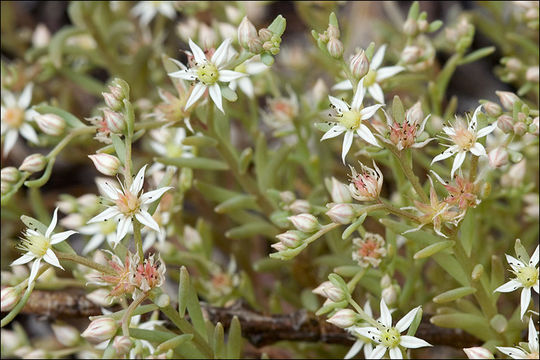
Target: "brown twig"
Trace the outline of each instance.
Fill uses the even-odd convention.
[[[207,318],[214,323],[220,322],[227,329],[233,317],[237,316],[240,321],[243,335],[250,343],[258,347],[264,346],[280,341],[295,341],[318,342],[337,344],[351,345],[355,339],[343,330],[325,321],[325,319],[303,310],[287,314],[265,315],[253,310],[241,301],[230,307],[215,307],[202,302],[201,306]],[[35,290],[21,313],[46,316],[52,318],[81,318],[103,314],[100,307],[87,299],[84,293],[69,291],[56,292]],[[483,342],[459,329],[453,329],[441,328],[429,323],[429,315],[425,315],[415,335],[434,345],[444,345],[458,348],[478,346]]]

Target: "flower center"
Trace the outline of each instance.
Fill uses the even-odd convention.
[[[365,76],[364,79],[364,85],[366,88],[374,84],[376,80],[376,76],[377,74],[376,70],[371,69]]]
[[[459,146],[462,150],[466,150],[467,151],[475,144],[476,140],[476,135],[467,129],[462,128],[458,128],[455,132],[455,135],[451,136],[451,137],[455,144]]]
[[[219,77],[219,72],[216,66],[208,62],[198,67],[197,72],[197,76],[200,81],[205,85],[210,85],[215,84]]]
[[[361,120],[360,113],[356,111],[352,110],[351,111],[347,111],[343,113],[341,117],[339,117],[339,121],[345,128],[353,130],[353,129],[357,129],[361,123]]]
[[[27,237],[25,240],[24,238],[20,248],[25,251],[31,252],[33,254],[37,257],[43,257],[47,251],[50,247],[50,239],[42,235],[32,235]]]
[[[383,331],[381,333],[381,342],[385,347],[392,348],[399,346],[400,342],[400,334],[398,330],[396,328],[392,327],[393,328],[387,328]]]
[[[166,152],[168,157],[176,157],[178,158],[182,156],[182,147],[173,143],[167,143],[166,146]]]
[[[139,210],[140,206],[140,199],[129,191],[124,194],[120,194],[118,200],[116,200],[116,204],[121,212],[127,216],[131,216],[135,214]]]
[[[116,232],[116,228],[117,224],[113,221],[104,221],[100,223],[100,230],[103,235],[107,235]]]
[[[526,288],[534,286],[538,280],[539,276],[539,270],[534,267],[530,266],[526,266],[519,269],[516,275],[517,275],[518,282],[519,280],[523,285]]]
[[[16,108],[7,108],[3,119],[2,120],[6,122],[9,127],[14,128],[19,128],[22,124],[24,120],[24,110],[19,108],[14,107]]]

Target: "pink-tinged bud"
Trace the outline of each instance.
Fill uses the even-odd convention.
[[[381,297],[384,299],[385,303],[389,306],[396,304],[398,298],[398,294],[399,288],[397,285],[391,285],[391,286],[384,288],[381,293]]]
[[[64,131],[66,124],[64,120],[60,116],[53,114],[41,114],[34,116],[34,119],[41,130],[48,135],[57,136],[61,135]]]
[[[511,116],[507,115],[502,115],[498,117],[497,121],[497,125],[499,129],[501,129],[504,133],[508,133],[513,132],[514,128],[513,127],[513,119]]]
[[[263,50],[263,45],[261,40],[257,38],[255,38],[249,40],[246,48],[249,52],[256,54],[258,54],[262,52]],[[264,44],[271,44],[268,42]]]
[[[293,192],[289,191],[284,191],[279,194],[281,200],[286,204],[291,204],[296,198],[295,194]]]
[[[327,320],[327,321],[336,326],[342,328],[347,328],[353,326],[357,317],[356,313],[353,310],[349,309],[341,309],[336,312],[333,316],[328,319]]]
[[[504,63],[507,69],[512,72],[520,72],[522,68],[523,64],[522,63],[519,59],[515,58],[508,58],[506,59],[505,59]]]
[[[88,156],[92,161],[99,172],[105,175],[112,176],[116,175],[121,164],[119,159],[115,156],[109,154],[103,153],[97,153],[99,154],[89,155]]]
[[[6,167],[1,169],[0,174],[1,181],[4,182],[8,183],[13,184],[19,180],[20,176],[20,172],[14,167]]]
[[[418,31],[418,27],[417,23],[415,19],[409,18],[411,19],[407,19],[403,27],[403,31],[405,34],[406,35],[411,37],[416,35]]]
[[[238,41],[241,46],[247,49],[249,45],[249,41],[257,38],[257,31],[254,25],[248,20],[246,15],[242,20],[238,27]]]
[[[330,39],[332,38],[336,38],[336,39],[340,37],[340,32],[339,28],[333,25],[329,25],[327,29],[327,35]]]
[[[511,92],[503,91],[496,91],[496,93],[503,107],[507,110],[513,110],[513,106],[515,102],[519,100],[518,96]]]
[[[45,167],[47,163],[47,162],[46,158],[41,154],[37,153],[28,156],[25,158],[19,168],[20,171],[26,171],[32,173],[38,172],[43,170]]]
[[[103,112],[105,121],[109,130],[113,133],[120,133],[124,130],[125,126],[125,121],[123,115],[117,112],[109,110],[110,109],[104,109]]]
[[[493,102],[489,101],[485,103],[484,102],[483,107],[486,112],[486,114],[492,117],[497,117],[501,115],[502,113],[502,108],[497,104]]]
[[[520,122],[515,123],[513,129],[515,134],[519,135],[520,136],[524,135],[527,131],[528,130],[528,126],[523,122],[520,121]]]
[[[48,30],[47,26],[42,23],[39,23],[36,27],[32,35],[32,45],[37,48],[45,47],[49,44],[51,37],[50,31]]]
[[[216,34],[212,28],[211,28],[207,25],[203,23],[199,26],[199,32],[198,37],[199,41],[203,47],[207,49],[214,48],[216,44],[217,40],[217,38]]]
[[[122,101],[117,98],[114,94],[105,92],[102,92],[102,95],[107,106],[114,111],[118,111],[122,109],[123,105]]]
[[[417,62],[422,55],[423,53],[423,49],[418,46],[406,46],[403,50],[401,54],[401,58],[405,64],[413,64]]]
[[[290,248],[295,248],[299,245],[301,244],[303,236],[299,232],[292,230],[290,230],[276,236],[276,237],[285,247]]]
[[[110,306],[111,302],[109,297],[109,293],[110,292],[105,289],[101,288],[93,291],[87,294],[86,297],[87,298],[92,302],[98,305],[103,306]]]
[[[351,169],[352,174],[351,177],[351,182],[349,185],[349,189],[353,198],[360,201],[369,201],[376,200],[379,196],[383,182],[383,174],[374,162],[374,170],[362,164],[361,164],[361,171],[359,174],[352,166]]]
[[[4,312],[11,311],[18,302],[19,301],[21,292],[18,288],[14,287],[6,287],[1,290],[1,311]]]
[[[526,72],[526,80],[531,82],[538,83],[539,83],[539,70],[538,66],[532,66],[534,67],[529,67]]]
[[[268,41],[272,38],[273,34],[268,28],[261,28],[258,32],[259,37],[262,42],[264,42]]]
[[[429,24],[427,20],[423,19],[420,19],[417,21],[418,29],[421,32],[426,32],[429,28]]]
[[[497,168],[502,166],[508,163],[508,153],[504,147],[496,147],[488,153],[488,155],[489,165],[494,168]]]
[[[52,324],[51,326],[57,340],[63,345],[69,347],[76,346],[80,339],[80,335],[79,330],[72,326],[64,324]]]
[[[278,242],[271,245],[271,247],[275,249],[275,250],[279,252],[284,251],[290,249],[281,242]]]
[[[469,359],[494,359],[494,355],[487,349],[483,347],[473,347],[469,348],[464,348],[463,350]]]
[[[330,210],[325,213],[334,223],[343,224],[349,224],[356,218],[356,214],[352,205],[344,203],[340,203],[333,206]]]
[[[310,201],[302,200],[296,200],[291,204],[289,205],[289,209],[295,214],[305,213],[310,211],[311,206],[309,202]]]
[[[331,193],[332,201],[338,203],[348,203],[352,201],[352,199],[348,186],[342,183],[336,179],[337,178],[332,177],[332,184]]]
[[[539,130],[540,126],[539,122],[539,118],[538,116],[534,118],[532,123],[529,126],[529,131],[534,134],[537,135],[539,135]]]
[[[85,338],[89,341],[93,343],[97,343],[102,342],[108,340],[112,338],[116,332],[118,327],[117,322],[113,318],[107,317],[103,317],[95,320],[91,322],[87,329],[80,335]]]
[[[330,55],[334,58],[338,59],[342,57],[344,51],[344,47],[341,41],[336,38],[330,38],[330,39],[327,44],[327,49]]]
[[[131,349],[133,345],[132,340],[127,336],[118,336],[114,338],[113,347],[118,355],[121,356],[127,354]]]
[[[349,66],[352,73],[355,78],[360,79],[368,73],[369,69],[369,60],[362,49],[360,52],[351,58]]]
[[[421,124],[424,118],[424,114],[420,101],[418,101],[410,108],[406,111],[406,119],[409,125],[417,125]]]
[[[306,233],[310,233],[314,232],[320,228],[320,226],[315,216],[311,214],[305,213],[304,214],[300,214],[288,217],[292,224],[299,230]]]
[[[345,298],[342,290],[334,285],[329,281],[325,281],[312,291],[314,293],[327,298],[334,302],[338,302],[343,300]]]
[[[81,214],[77,213],[71,213],[66,216],[66,217],[62,218],[59,222],[61,226],[71,229],[76,229],[86,224],[86,220],[85,219]]]

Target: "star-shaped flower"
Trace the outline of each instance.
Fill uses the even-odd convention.
[[[338,121],[328,123],[334,125],[322,136],[321,141],[335,137],[345,132],[342,150],[342,158],[344,164],[345,158],[352,144],[355,132],[365,141],[375,146],[380,147],[371,131],[362,121],[371,118],[382,105],[378,104],[364,108],[362,103],[365,95],[365,90],[363,84],[363,79],[358,84],[356,94],[355,92],[351,106],[344,101],[331,96],[329,98],[333,108],[336,110],[337,114],[334,118]]]
[[[539,359],[539,338],[532,318],[530,318],[528,328],[528,351],[521,347],[497,347],[497,349],[506,355],[511,357],[513,359]]]
[[[406,69],[401,66],[394,66],[379,68],[383,61],[387,45],[383,44],[378,50],[373,57],[370,64],[368,73],[362,78],[364,81],[364,85],[373,99],[382,104],[384,104],[384,93],[379,83],[384,80],[393,76]],[[345,80],[337,84],[331,89],[336,90],[348,90],[353,88],[352,84],[349,80]]]
[[[123,188],[119,189],[107,182],[102,186],[101,190],[114,205],[109,206],[106,210],[89,220],[88,224],[115,219],[118,223],[115,242],[117,243],[124,238],[132,224],[133,218],[137,219],[140,223],[158,232],[160,231],[159,226],[149,213],[148,210],[148,205],[158,200],[164,193],[173,187],[164,187],[146,193],[142,192],[145,171],[147,164],[138,172],[129,189]]]
[[[38,143],[38,137],[33,127],[29,123],[38,112],[28,108],[31,103],[33,84],[29,83],[24,89],[18,98],[8,90],[2,89],[1,100],[2,98],[1,113],[1,135],[4,136],[4,148],[3,153],[6,157],[17,141],[19,132],[26,139],[33,143]]]
[[[150,23],[153,18],[159,13],[165,16],[170,19],[174,19],[176,12],[173,2],[167,1],[141,1],[133,7],[131,11],[133,15],[140,17],[140,21],[141,25],[146,26]]]
[[[410,348],[418,348],[432,345],[421,339],[413,336],[405,335],[400,334],[408,329],[415,317],[420,307],[415,308],[409,312],[392,327],[392,315],[383,299],[381,299],[380,306],[380,310],[381,314],[380,321],[383,326],[381,330],[375,327],[362,327],[355,329],[355,334],[371,339],[378,344],[370,354],[370,358],[375,359],[379,359],[383,357],[387,350],[388,350],[391,359],[401,359],[404,357],[399,347]]]
[[[494,131],[497,126],[497,121],[479,130],[477,128],[477,117],[482,108],[482,104],[476,108],[472,117],[469,121],[467,125],[459,119],[452,127],[444,127],[443,130],[445,133],[454,144],[433,159],[432,163],[448,158],[456,154],[451,171],[451,177],[453,178],[456,171],[460,168],[464,161],[467,152],[471,152],[474,156],[487,156],[484,146],[477,141],[478,139],[487,135]]]
[[[521,319],[522,319],[529,305],[531,298],[531,287],[535,292],[539,293],[539,270],[537,266],[539,261],[539,247],[537,246],[535,251],[530,259],[522,259],[524,258],[517,259],[505,253],[508,262],[512,269],[511,271],[516,275],[516,278],[512,279],[506,283],[498,287],[495,291],[500,292],[511,292],[523,287],[520,304],[521,308]]]
[[[42,259],[48,263],[61,269],[63,269],[59,262],[57,257],[53,251],[52,246],[65,240],[77,231],[67,231],[56,234],[52,234],[57,222],[57,216],[58,208],[56,208],[51,222],[44,235],[37,229],[27,229],[24,234],[24,238],[22,238],[22,243],[18,246],[22,250],[27,252],[10,265],[22,265],[34,260],[31,268],[31,272],[28,281],[29,285],[33,282],[36,276]]]
[[[169,76],[180,78],[186,80],[197,81],[185,106],[186,109],[190,108],[194,103],[202,97],[207,89],[210,96],[218,109],[223,112],[221,90],[218,82],[229,82],[240,78],[247,75],[240,72],[225,69],[226,63],[230,60],[229,53],[231,51],[231,39],[225,39],[208,61],[204,51],[189,38],[189,45],[194,56],[195,66],[188,68],[185,67],[178,71],[169,74]]]

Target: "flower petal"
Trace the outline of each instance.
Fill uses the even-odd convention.
[[[344,101],[329,95],[329,99],[330,101],[335,107],[338,112],[343,113],[349,111],[349,105],[345,102]]]
[[[413,336],[403,335],[400,338],[400,345],[407,348],[417,348],[422,347],[433,346],[432,345],[425,341],[419,338]]]
[[[379,68],[383,61],[387,45],[383,43],[379,48],[372,58],[372,60],[370,66],[370,71],[371,69],[375,70]]]
[[[383,325],[387,327],[391,327],[392,325],[392,317],[390,312],[383,298],[382,300],[381,298],[380,305],[381,321]]]
[[[224,112],[222,105],[222,97],[220,88],[218,84],[217,83],[210,86],[209,87],[209,94],[216,106],[223,114]]]
[[[420,308],[420,306],[418,306],[410,311],[402,318],[398,321],[395,327],[400,333],[406,331],[404,330],[408,329],[415,317]]]
[[[345,130],[346,132],[346,128],[341,125],[335,125],[327,131],[322,137],[320,141],[321,141],[338,136],[344,132]]]
[[[365,343],[361,340],[357,340],[350,349],[345,356],[344,359],[350,359],[354,357],[362,348],[364,344]]]
[[[238,80],[238,85],[243,92],[250,98],[253,98],[254,96],[254,88],[252,83],[250,79],[246,77],[247,78],[242,78]]]
[[[140,198],[142,204],[148,204],[153,202],[159,199],[164,193],[170,189],[173,189],[173,187],[163,187],[149,192],[143,193]]]
[[[525,359],[527,358],[527,354],[523,351],[521,349],[514,347],[497,347],[497,349],[506,355],[509,356],[514,359]]]
[[[128,232],[129,228],[131,224],[131,218],[123,216],[118,223],[116,234],[116,241],[119,242],[125,237]]]
[[[350,80],[344,80],[340,82],[335,84],[331,89],[334,90],[350,90],[354,87],[353,86]]]
[[[23,123],[20,127],[19,130],[22,136],[29,141],[36,144],[40,141],[39,140],[37,134],[33,127],[27,123]]]
[[[169,58],[170,61],[174,63],[181,69],[187,69],[187,67],[181,62],[180,61],[173,58]]]
[[[389,349],[389,354],[391,359],[403,359],[403,356],[401,350],[398,348],[400,347],[394,347]]]
[[[459,149],[457,145],[453,146],[452,146],[444,151],[444,152],[438,155],[432,160],[431,164],[433,164],[435,162],[443,160],[450,157],[454,155],[458,150]]]
[[[20,257],[11,263],[11,266],[18,265],[22,265],[27,263],[35,259],[35,254],[34,256],[31,252],[27,252],[29,253],[24,254]]]
[[[531,316],[529,319],[528,332],[528,339],[529,347],[531,352],[535,352],[537,353],[539,349],[539,341],[538,334],[535,327],[535,326]]]
[[[57,220],[58,206],[54,211],[52,220],[49,226],[46,231],[45,236],[48,238],[50,238],[53,231],[57,224]]]
[[[25,87],[19,98],[17,103],[19,108],[24,109],[28,108],[31,102],[32,97],[33,83],[28,83]]]
[[[530,288],[524,287],[521,293],[520,306],[521,304],[521,320],[523,320],[523,317],[529,306],[531,298],[531,290]]]
[[[360,111],[360,115],[362,120],[366,120],[372,117],[377,111],[377,110],[383,106],[382,104],[377,104],[365,108]]]
[[[175,72],[169,73],[168,72],[168,76],[177,78],[185,80],[192,81],[196,79],[197,77],[194,70],[192,69],[186,70],[188,69],[183,69]]]
[[[245,73],[229,70],[219,70],[219,76],[218,80],[221,82],[228,82],[245,77],[247,77]]]
[[[115,217],[121,214],[117,207],[118,206],[111,206],[106,209],[99,214],[88,220],[88,224],[111,220]]]
[[[197,64],[202,64],[207,61],[206,57],[204,53],[200,47],[196,44],[190,38],[189,41],[189,45],[194,57],[196,65]]]
[[[60,264],[58,259],[54,252],[53,253],[52,249],[48,249],[44,255],[43,254],[43,259],[48,263],[63,270],[65,269],[60,265]]]
[[[371,95],[373,99],[382,104],[384,104],[385,103],[384,98],[384,94],[379,84],[375,83],[374,84],[369,87],[368,86],[368,91],[370,95]]]
[[[485,136],[489,134],[494,131],[497,127],[497,122],[495,122],[479,130],[477,134],[477,138],[480,138]]]
[[[159,225],[146,210],[141,210],[135,214],[136,219],[142,224],[158,232],[160,231]]]
[[[471,153],[476,156],[487,156],[486,151],[483,145],[478,142],[476,142],[470,149]]]
[[[454,173],[460,168],[464,161],[466,156],[466,152],[464,151],[459,151],[456,156],[454,160],[451,172],[451,178],[454,178]]]
[[[211,58],[211,62],[217,67],[221,67],[227,59],[227,56],[231,42],[231,38],[226,38],[216,50],[214,53]]]
[[[197,83],[193,88],[189,97],[186,103],[185,108],[186,109],[190,108],[193,104],[197,102],[203,95],[207,88],[207,86],[202,84],[203,83]]]
[[[37,271],[38,272],[41,260],[41,258],[36,258],[36,259],[32,265],[30,274],[28,280],[28,284],[31,284],[35,279],[37,275]]]
[[[56,234],[52,235],[51,239],[51,243],[52,245],[57,244],[65,240],[70,236],[77,233],[77,231],[75,231],[69,230],[71,231],[66,231]]]
[[[145,170],[147,166],[147,164],[145,164],[138,172],[133,181],[133,182],[130,187],[130,192],[135,195],[137,195],[143,187],[145,172]]]
[[[353,332],[357,335],[365,337],[377,342],[380,342],[380,332],[377,328],[373,327],[355,327],[354,331]]]
[[[482,107],[482,105],[479,105],[475,110],[472,117],[471,118],[468,125],[468,130],[473,132],[476,133],[477,131],[478,122],[477,121],[477,116],[480,111],[481,111]]]
[[[364,140],[372,145],[376,146],[377,147],[381,147],[367,126],[363,124],[361,124],[357,130],[357,134]]]
[[[388,66],[390,67],[385,67],[378,70],[377,69],[376,81],[378,82],[391,77],[401,72],[401,71],[405,70],[405,68],[401,66]]]
[[[343,142],[342,151],[342,160],[345,165],[345,158],[350,149],[352,145],[354,134],[354,132],[350,131],[346,131]]]
[[[514,279],[511,280],[495,289],[494,292],[511,292],[517,290],[518,288],[523,286],[521,283]]]
[[[105,239],[105,235],[101,234],[102,233],[98,233],[94,235],[93,235],[90,240],[83,249],[82,252],[83,255],[86,255],[92,251],[96,249],[102,244]]]
[[[18,131],[15,129],[11,129],[6,132],[6,134],[4,140],[4,149],[3,151],[4,157],[7,157],[9,153],[15,144],[18,138]]]
[[[539,259],[539,246],[537,246],[532,256],[531,257],[529,262],[529,266],[537,267],[535,266],[538,265]]]
[[[377,345],[373,351],[371,353],[371,359],[381,359],[384,355],[386,353],[386,349],[388,349],[383,345]]]
[[[101,182],[101,181],[96,183],[101,193],[103,194],[110,199],[114,201],[116,201],[119,197],[120,190],[107,181]]]
[[[365,91],[364,83],[364,79],[361,79],[359,82],[351,104],[351,108],[357,111],[359,110],[362,105],[366,90]]]

